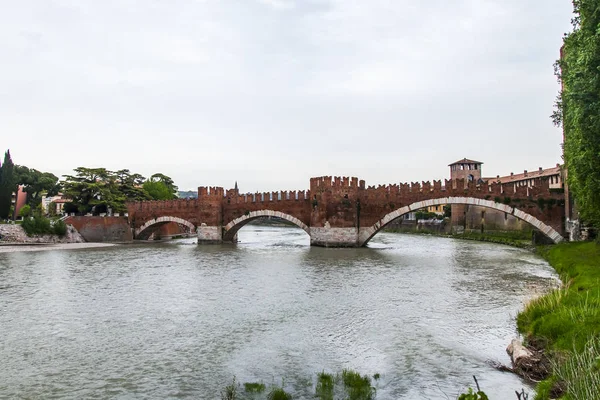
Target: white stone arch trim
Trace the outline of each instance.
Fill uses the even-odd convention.
[[[279,211],[269,210],[260,210],[256,211],[253,211],[247,214],[237,218],[228,223],[224,228],[224,231],[227,232],[238,227],[244,226],[246,221],[260,217],[277,217],[288,221],[303,229],[306,233],[310,235],[310,228],[300,220],[288,214]]]
[[[190,229],[191,233],[195,233],[195,226],[190,222],[181,218],[169,216],[162,216],[155,219],[149,220],[140,227],[135,230],[135,237],[137,237],[146,229],[153,225],[160,223],[164,223],[173,222],[186,226]]]
[[[393,220],[409,212],[432,206],[449,204],[472,205],[490,208],[512,215],[528,223],[539,230],[545,235],[551,239],[554,243],[558,243],[564,240],[561,234],[553,228],[534,217],[516,208],[511,207],[505,204],[499,203],[493,201],[469,197],[445,197],[442,198],[420,201],[398,209],[389,213],[371,227],[361,228],[359,235],[359,245],[363,246],[383,227]]]

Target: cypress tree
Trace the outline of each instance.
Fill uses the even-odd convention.
[[[12,194],[15,188],[13,173],[13,162],[12,162],[9,149],[7,150],[4,157],[4,161],[0,169],[0,219],[7,219],[10,217],[10,213]]]

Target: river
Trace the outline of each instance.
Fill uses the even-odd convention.
[[[369,248],[351,249],[310,248],[308,236],[301,229],[251,226],[240,229],[238,245],[195,246],[193,238],[164,243],[71,250],[1,253],[0,260],[0,399],[167,399],[220,399],[220,392],[234,377],[241,382],[283,383],[296,399],[315,398],[310,383],[319,371],[338,372],[349,367],[363,374],[381,374],[377,383],[377,399],[453,399],[477,378],[491,399],[512,399],[525,384],[513,374],[499,372],[488,365],[488,359],[510,364],[504,348],[516,334],[514,317],[534,291],[550,287],[555,280],[555,273],[545,261],[525,250],[498,245],[435,237],[380,233],[369,243]]]

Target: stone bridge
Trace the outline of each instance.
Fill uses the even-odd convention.
[[[198,187],[198,199],[135,202],[128,205],[129,222],[136,238],[145,239],[162,224],[176,222],[187,227],[190,232],[197,232],[199,243],[237,242],[237,231],[253,219],[270,216],[282,218],[296,225],[309,235],[311,245],[331,247],[358,247],[366,245],[372,237],[391,221],[407,213],[433,205],[452,204],[475,205],[492,209],[511,215],[527,222],[556,243],[563,240],[564,228],[564,193],[549,189],[549,181],[538,177],[533,187],[469,182],[461,179],[418,183],[372,186],[366,187],[364,181],[357,178],[325,177],[310,178],[310,190],[241,194],[235,189],[225,190],[221,187]]]

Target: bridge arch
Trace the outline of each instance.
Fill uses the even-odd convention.
[[[529,214],[508,205],[487,200],[469,197],[447,197],[443,198],[433,199],[416,202],[410,205],[398,209],[387,214],[377,222],[371,226],[360,230],[358,246],[363,246],[367,244],[375,234],[379,232],[383,227],[393,220],[407,213],[431,206],[451,204],[472,205],[493,209],[510,214],[528,223],[540,231],[555,243],[558,243],[564,240],[561,234],[555,230],[555,229]]]
[[[291,215],[279,211],[267,210],[259,210],[250,212],[247,214],[237,218],[225,225],[223,232],[223,241],[232,241],[239,230],[246,224],[255,219],[262,217],[277,217],[290,222],[302,229],[308,234],[310,235],[310,228],[304,223]]]
[[[162,216],[157,218],[149,220],[142,225],[134,231],[134,238],[137,239],[144,240],[148,239],[153,232],[161,226],[167,223],[172,222],[185,226],[190,229],[190,233],[194,233],[196,228],[192,223],[188,221],[181,218],[169,216]]]

